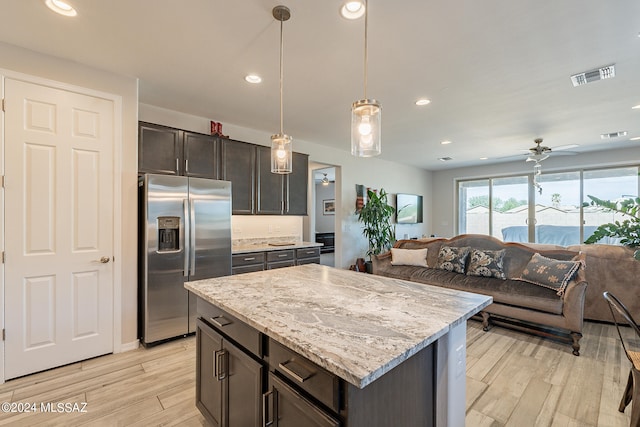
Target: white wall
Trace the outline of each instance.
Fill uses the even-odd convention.
[[[335,183],[331,182],[327,185],[323,185],[319,183],[315,183],[315,195],[316,199],[315,208],[315,232],[322,233],[335,232],[335,215],[324,215],[323,201],[328,200],[335,199]]]
[[[453,236],[457,233],[456,218],[456,179],[483,178],[524,173],[528,174],[532,172],[534,166],[524,161],[502,163],[483,166],[453,169],[432,172],[433,192],[433,204],[431,209],[425,204],[425,210],[429,210],[432,215],[433,232],[438,236],[449,237]],[[615,166],[638,165],[640,161],[640,156],[638,147],[631,148],[580,154],[573,156],[552,156],[542,162],[542,173],[568,170],[600,168]]]
[[[336,215],[340,228],[336,230],[336,267],[345,268],[354,263],[356,258],[365,256],[367,249],[367,243],[362,234],[361,227],[355,214],[356,184],[361,184],[375,189],[383,188],[389,193],[406,193],[423,195],[425,204],[424,223],[398,226],[396,234],[401,237],[405,234],[413,236],[431,235],[431,172],[376,158],[357,158],[350,155],[350,141],[345,139],[344,150],[335,149],[315,143],[299,140],[293,135],[294,151],[309,154],[310,161],[339,166],[336,173]],[[210,119],[177,112],[145,104],[139,104],[140,120],[208,134],[210,127]],[[270,133],[223,123],[223,133],[234,139],[267,146],[270,142]]]
[[[115,202],[121,213],[114,218],[115,223],[116,243],[121,242],[115,248],[114,281],[121,284],[121,295],[116,295],[115,310],[121,324],[121,329],[117,335],[121,335],[121,343],[126,348],[136,344],[137,338],[137,134],[138,84],[137,79],[117,75],[85,66],[76,63],[37,53],[0,42],[0,68],[108,93],[122,96],[122,138],[115,143],[116,154],[121,164],[121,176],[115,178],[116,185],[120,185],[121,199]]]

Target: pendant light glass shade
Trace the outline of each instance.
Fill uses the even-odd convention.
[[[271,136],[271,173],[286,174],[292,172],[292,139],[289,135],[281,134],[276,134]]]
[[[365,0],[364,4],[365,10],[364,57],[364,99],[357,101],[352,104],[351,124],[351,151],[352,155],[360,157],[371,157],[381,154],[381,106],[379,102],[374,99],[367,99],[367,88],[368,72],[367,68],[368,58],[368,12],[369,10],[368,1]]]
[[[366,99],[357,101],[352,104],[351,125],[351,151],[352,155],[360,157],[371,157],[381,154],[381,106],[376,100]]]
[[[278,174],[288,174],[292,172],[292,138],[288,135],[284,134],[283,129],[283,22],[289,19],[291,15],[289,9],[285,6],[280,5],[273,8],[272,13],[274,18],[280,22],[280,133],[271,136],[271,172]]]

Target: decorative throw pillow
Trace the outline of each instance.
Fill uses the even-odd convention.
[[[469,264],[466,274],[472,276],[493,277],[501,279],[507,279],[503,270],[503,260],[505,253],[504,249],[496,251],[492,250],[487,250],[471,249]]]
[[[421,249],[409,249],[391,248],[391,252],[392,258],[391,264],[395,266],[404,265],[415,266],[428,267],[426,258],[427,256],[427,248]]]
[[[552,289],[557,291],[557,295],[562,296],[567,285],[576,274],[582,263],[579,261],[564,261],[556,260],[542,256],[538,253],[535,253],[523,271],[520,277],[516,279]]]
[[[456,247],[442,246],[438,255],[437,267],[436,268],[459,273],[464,274],[465,270],[466,261],[470,251],[470,247]]]

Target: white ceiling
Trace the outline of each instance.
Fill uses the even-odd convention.
[[[541,136],[549,147],[580,144],[571,151],[581,152],[640,146],[640,141],[629,141],[640,134],[640,110],[630,109],[640,101],[640,1],[565,0],[559,1],[517,0],[400,1],[370,0],[369,23],[369,95],[382,103],[383,158],[434,170],[500,161],[534,145],[533,139]],[[284,131],[297,139],[349,150],[350,104],[363,97],[363,20],[348,21],[338,15],[342,0],[187,0],[67,0],[79,11],[76,18],[61,17],[48,10],[42,0],[2,0],[0,7],[0,41],[140,79],[140,102],[273,133],[279,132],[279,25],[270,12],[277,3],[290,7],[292,18],[284,24]],[[615,63],[617,77],[573,88],[569,75]],[[251,86],[242,79],[249,73],[261,74],[264,83]],[[604,141],[599,134],[627,130],[627,137]],[[421,96],[433,100],[429,106],[417,107],[413,102]],[[454,158],[447,163],[437,160],[445,156]],[[440,145],[443,140],[454,141],[449,145]]]

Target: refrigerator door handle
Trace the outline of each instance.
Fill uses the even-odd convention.
[[[185,229],[184,234],[184,271],[183,276],[188,278],[189,272],[189,260],[191,256],[190,247],[190,231],[191,227],[189,213],[190,209],[189,204],[189,199],[183,199],[183,207],[184,225]]]
[[[189,204],[190,202],[190,240],[190,249],[189,253],[190,263],[190,275],[195,275],[196,271],[196,246],[195,242],[196,238],[195,205],[194,207],[195,201],[190,199]]]

